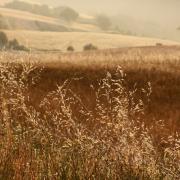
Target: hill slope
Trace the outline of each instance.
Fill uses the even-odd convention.
[[[28,47],[32,48],[34,50],[60,50],[65,51],[68,46],[70,45],[74,46],[75,50],[77,51],[81,51],[84,45],[89,43],[93,43],[95,45],[100,49],[117,48],[127,47],[148,46],[153,46],[157,44],[155,43],[160,43],[164,45],[179,45],[179,43],[171,41],[163,40],[159,39],[145,38],[140,37],[128,36],[116,34],[99,33],[87,32],[50,32],[30,31],[6,31],[6,32],[10,39],[15,38],[17,38],[20,42]]]
[[[88,22],[88,18],[90,18],[83,15],[80,15],[80,20],[83,19],[85,20],[83,22],[79,21],[79,22],[70,23],[70,24],[60,19],[56,18],[39,15],[23,11],[5,8],[0,8],[0,14],[5,18],[8,23],[9,27],[9,29],[22,30],[31,30],[50,31],[62,32],[73,31],[98,31],[98,28],[94,25],[87,23],[86,22],[86,18]]]

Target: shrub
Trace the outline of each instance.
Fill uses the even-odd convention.
[[[68,46],[67,49],[68,52],[74,52],[74,50],[75,50],[73,46]]]
[[[83,47],[84,51],[95,50],[99,49],[98,48],[92,44],[90,44],[92,43],[88,44]]]
[[[8,43],[8,49],[22,51],[29,51],[29,49],[23,45],[20,45],[17,39],[12,39],[14,40],[10,40]]]
[[[18,45],[20,46],[14,47],[14,50],[21,51],[29,51],[29,50],[26,46],[22,45]]]
[[[5,48],[6,48],[7,44],[8,44],[8,40],[7,36],[4,32],[0,32],[0,49]]]
[[[156,46],[160,47],[164,45],[161,43],[156,43]]]

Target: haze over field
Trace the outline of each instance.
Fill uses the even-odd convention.
[[[180,26],[180,19],[178,18],[180,15],[179,6],[180,8],[180,1],[176,0],[125,0],[127,1],[121,0],[98,0],[100,1],[93,0],[89,1],[79,0],[60,0],[62,1],[56,0],[26,0],[26,2],[47,4],[51,6],[68,6],[73,8],[79,12],[92,15],[104,13],[111,17],[113,23],[117,25],[121,30],[130,32],[134,35],[143,36],[155,37],[172,40],[180,41],[180,31],[176,29]],[[4,0],[5,2],[9,0]]]

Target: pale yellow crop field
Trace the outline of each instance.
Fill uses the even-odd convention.
[[[84,45],[90,43],[94,44],[96,46],[100,49],[118,48],[127,47],[149,46],[153,46],[157,43],[161,43],[164,45],[180,45],[178,44],[180,43],[171,41],[152,38],[136,37],[132,36],[128,36],[117,34],[98,33],[88,32],[50,32],[28,31],[22,31],[18,30],[20,31],[6,31],[7,34],[10,39],[17,38],[18,41],[33,50],[57,50],[66,51],[67,47],[71,44],[75,49],[77,51],[82,51]]]

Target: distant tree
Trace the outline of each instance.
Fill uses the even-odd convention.
[[[99,27],[103,30],[109,30],[112,24],[109,18],[105,15],[98,15],[96,18],[96,22]]]
[[[0,32],[0,49],[5,48],[7,47],[8,41],[7,35],[3,32]]]
[[[77,19],[79,16],[79,14],[74,10],[68,7],[62,7],[64,8],[60,7],[58,8],[56,8],[56,14],[58,9],[59,9],[59,17],[64,19],[65,21],[70,22],[77,20]]]
[[[98,48],[92,44],[90,43],[91,44],[86,44],[83,48],[84,51],[97,50]]]
[[[74,52],[74,50],[75,50],[73,46],[68,46],[67,49],[68,52]]]

